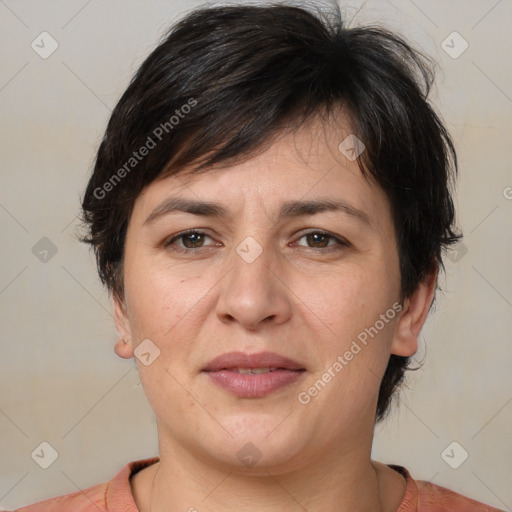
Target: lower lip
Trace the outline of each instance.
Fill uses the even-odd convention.
[[[256,398],[265,396],[277,390],[293,383],[299,379],[305,371],[300,369],[296,371],[292,370],[279,369],[274,371],[260,374],[243,374],[233,371],[223,370],[205,372],[214,382],[234,395],[245,398]]]

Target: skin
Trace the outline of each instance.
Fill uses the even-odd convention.
[[[381,188],[364,180],[356,161],[350,161],[336,148],[351,131],[348,120],[342,116],[333,121],[314,119],[294,133],[283,133],[265,151],[236,164],[194,176],[181,174],[152,182],[137,198],[127,231],[124,272],[124,300],[113,299],[116,325],[121,337],[114,350],[122,358],[134,358],[134,350],[145,339],[150,339],[162,352],[148,367],[136,358],[140,379],[157,419],[160,462],[137,473],[130,479],[135,502],[142,512],[202,510],[215,511],[317,511],[396,512],[405,491],[405,480],[397,471],[370,459],[378,391],[390,353],[409,357],[417,351],[417,339],[434,296],[437,271],[433,271],[403,303],[403,309],[305,406],[298,401],[297,396],[315,383],[349,347],[358,334],[375,323],[399,298],[400,273],[396,239],[389,202]],[[213,383],[201,370],[212,358],[235,349],[251,353],[269,350],[298,361],[306,370],[299,381],[260,399],[237,398]],[[339,210],[277,221],[277,212],[283,201],[339,198],[366,213],[369,223]],[[222,203],[229,211],[228,218],[207,217],[181,212],[169,213],[144,226],[144,221],[161,202],[169,196]],[[250,264],[237,254],[236,248],[248,236],[255,238],[264,252]],[[236,455],[248,441],[257,447],[262,457],[249,469]],[[193,227],[205,233],[204,238],[180,237],[166,248],[165,241]],[[304,236],[317,230],[328,232],[333,238]],[[197,251],[186,254],[177,251],[181,246]],[[347,241],[349,245],[338,244],[336,238]]]

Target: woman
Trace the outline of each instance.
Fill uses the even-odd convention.
[[[433,301],[444,248],[457,241],[450,185],[456,173],[456,155],[448,133],[426,99],[433,77],[427,60],[395,34],[376,28],[344,29],[339,15],[330,21],[300,8],[276,5],[219,7],[196,10],[179,22],[143,63],[112,114],[81,206],[88,233],[83,240],[95,248],[100,278],[113,296],[116,327],[121,334],[114,351],[122,358],[136,358],[141,382],[158,421],[159,457],[129,463],[109,482],[19,509],[29,511],[247,511],[490,511],[497,510],[436,485],[414,480],[405,468],[370,460],[375,422],[383,419],[417,345],[418,337]]]

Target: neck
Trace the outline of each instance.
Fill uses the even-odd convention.
[[[199,512],[206,509],[212,512],[227,512],[243,510],[250,512],[300,512],[309,511],[336,512],[342,511],[361,512],[393,512],[397,510],[405,490],[405,480],[397,473],[382,464],[372,461],[366,451],[353,449],[347,453],[331,453],[288,471],[282,468],[253,468],[243,471],[237,469],[215,466],[195,456],[180,446],[163,451],[161,446],[160,462],[149,467],[143,479],[138,478],[137,492],[133,494],[140,512],[162,512],[176,511]]]

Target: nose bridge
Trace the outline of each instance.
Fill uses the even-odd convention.
[[[235,243],[233,258],[233,270],[235,274],[239,273],[243,275],[247,274],[249,278],[254,273],[259,273],[270,272],[269,267],[274,264],[275,257],[272,236],[272,221],[267,211],[263,197],[253,197],[252,200],[245,201],[245,206],[239,217],[239,224],[237,233],[238,239]]]
[[[260,236],[255,233],[244,238],[234,249],[234,253],[232,259],[232,286],[239,287],[238,293],[249,296],[255,293],[269,293],[272,286],[272,267],[275,266],[275,260],[274,249],[268,240],[263,240],[263,235]]]
[[[284,320],[289,314],[289,306],[284,288],[275,274],[278,257],[275,253],[275,249],[267,239],[263,240],[264,236],[254,233],[242,239],[240,243],[234,247],[232,258],[231,269],[222,286],[218,304],[217,312],[222,320],[228,319],[237,321],[248,328],[253,328],[266,319],[271,318]]]

